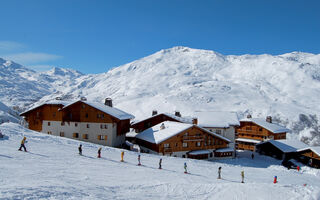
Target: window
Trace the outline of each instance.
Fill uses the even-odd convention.
[[[64,126],[65,124],[66,123],[62,121],[61,124],[61,126]]]
[[[50,122],[48,122],[48,126],[50,126]]]
[[[107,135],[98,135],[97,138],[99,140],[107,140]]]
[[[183,143],[183,145],[182,143],[183,147],[186,147],[184,148],[188,147],[188,143]]]
[[[97,114],[97,118],[100,118],[100,114]]]
[[[101,123],[100,128],[103,129],[103,125]]]
[[[88,113],[86,113],[85,117],[88,118]]]
[[[53,117],[57,116],[56,115],[56,112],[53,112]]]
[[[60,132],[60,136],[63,137],[64,137],[64,132]]]
[[[178,143],[175,143],[175,147],[178,147]]]
[[[104,114],[102,114],[101,116],[102,120],[104,118]]]
[[[262,132],[264,130],[261,128],[259,128],[259,131]]]
[[[83,110],[85,107],[85,105],[83,103],[82,106]]]
[[[51,135],[53,133],[50,131],[46,132]]]
[[[196,145],[198,147],[202,146],[201,145],[201,142],[197,142]]]
[[[217,135],[218,134],[221,134],[221,130],[216,130]]]
[[[108,129],[108,125],[104,125],[104,128],[107,129]]]
[[[88,134],[83,134],[82,137],[84,139],[88,139]]]
[[[77,125],[79,124],[75,123],[75,127],[79,126]]]
[[[89,124],[87,124],[87,128],[91,127],[89,125]]]
[[[73,138],[78,138],[79,137],[79,133],[73,133]]]
[[[188,132],[187,131],[184,135],[184,136],[188,136]]]
[[[169,145],[171,144],[168,143],[164,144],[164,146],[165,148],[169,148],[171,146]]]

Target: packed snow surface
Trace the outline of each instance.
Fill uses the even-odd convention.
[[[82,142],[83,148],[83,156],[78,155],[78,149],[79,141],[39,133],[25,129],[15,123],[3,123],[0,128],[7,138],[0,140],[0,199],[141,199],[223,199],[227,200],[234,199],[246,199],[251,200],[264,199],[273,200],[280,199],[315,200],[320,199],[320,174],[318,169],[302,166],[300,172],[293,170],[288,170],[280,165],[281,161],[268,157],[256,155],[252,161],[250,154],[243,152],[238,152],[239,158],[214,161],[214,162],[141,154],[142,166],[137,166],[137,159],[138,153],[125,151],[124,158],[125,162],[120,162],[120,149],[102,147],[102,159],[97,159],[97,150],[101,146]],[[30,151],[26,153],[17,150],[23,136],[27,137],[26,147]],[[222,166],[222,180],[217,179],[218,166]],[[184,174],[183,165],[186,161],[189,174]],[[241,170],[244,170],[245,178],[245,183],[241,183]],[[162,158],[162,170],[158,170],[158,162]],[[273,183],[274,176],[278,176],[278,183]]]

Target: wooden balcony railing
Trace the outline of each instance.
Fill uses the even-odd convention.
[[[203,139],[204,141],[203,136],[183,136],[183,140],[186,141],[203,141]]]

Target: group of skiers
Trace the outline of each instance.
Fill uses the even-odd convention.
[[[19,150],[20,151],[22,151],[22,148],[24,148],[24,151],[27,152],[25,145],[26,141],[26,137],[23,137]],[[222,167],[220,166],[218,169],[218,179],[221,179],[221,171]],[[82,155],[82,144],[80,144],[78,148],[79,154],[80,155]],[[187,164],[185,161],[184,166],[184,173],[188,174],[187,168]],[[242,179],[241,183],[244,183],[244,171],[241,171],[241,179]],[[101,152],[102,148],[100,147],[98,150],[98,158],[101,158]],[[121,154],[121,162],[124,162],[124,151],[122,151]],[[139,153],[138,158],[138,164],[140,167],[141,163],[141,156]],[[162,158],[160,158],[159,163],[159,169],[162,169]],[[252,160],[254,156],[252,153]]]

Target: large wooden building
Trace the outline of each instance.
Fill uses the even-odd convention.
[[[240,123],[237,115],[235,112],[219,111],[197,111],[193,114],[197,119],[197,125],[208,130],[224,137],[230,140],[229,147],[233,149],[234,153],[233,152],[233,156],[235,156],[235,132],[236,128],[240,126]]]
[[[121,146],[125,141],[125,134],[130,130],[130,119],[134,118],[134,116],[111,106],[113,102],[109,99],[106,99],[105,104],[87,101],[84,99],[73,102],[67,102],[58,100],[49,102],[33,108],[25,112],[20,114],[27,121],[29,129],[45,133],[94,143],[109,146]]]
[[[290,131],[290,130],[284,127],[274,123],[272,123],[272,119],[269,115],[266,119],[256,118],[251,118],[250,115],[247,119],[240,120],[240,125],[236,130],[236,148],[238,149],[255,151],[255,145],[261,142],[261,141],[272,140],[286,139],[286,133]]]
[[[222,136],[205,129],[193,124],[182,123],[169,121],[165,121],[150,128],[140,133],[136,136],[136,140],[137,144],[139,144],[142,151],[150,153],[179,157],[184,157],[200,159],[211,159],[225,157],[231,157],[233,153],[233,149],[229,148],[228,144],[230,143],[230,140]],[[215,150],[222,150],[218,152]]]

